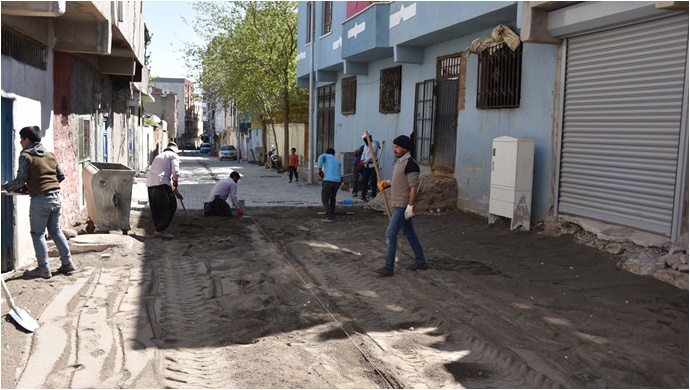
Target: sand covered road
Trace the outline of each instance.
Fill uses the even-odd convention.
[[[50,280],[9,280],[17,304],[29,309],[42,326],[34,335],[24,334],[8,321],[2,323],[2,388],[164,388],[399,388],[530,388],[541,387],[688,388],[688,292],[648,277],[634,275],[616,268],[616,257],[575,243],[568,236],[554,237],[537,232],[511,232],[504,226],[487,226],[485,219],[459,212],[415,217],[416,227],[432,269],[412,272],[402,268],[412,259],[407,243],[393,278],[380,278],[372,271],[384,262],[386,216],[370,210],[353,209],[353,215],[338,215],[335,224],[322,224],[315,209],[294,210],[253,212],[251,218],[224,220],[193,215],[193,227],[181,213],[170,230],[177,238],[170,242],[143,236],[150,227],[145,213],[133,212],[134,245],[128,249],[108,249],[109,258],[94,252],[74,256],[82,271]]]

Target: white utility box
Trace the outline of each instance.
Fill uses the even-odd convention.
[[[520,226],[525,230],[530,230],[532,191],[534,151],[534,140],[520,139],[506,136],[493,139],[491,171],[491,180],[489,214],[489,224],[495,223],[497,216],[511,218],[511,231]]]

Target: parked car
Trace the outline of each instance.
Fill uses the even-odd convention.
[[[200,153],[210,153],[211,147],[210,143],[205,143],[205,142],[200,144]]]
[[[219,150],[218,157],[221,161],[225,159],[237,160],[238,155],[237,153],[237,149],[232,145],[222,145]]]
[[[184,150],[185,149],[186,150],[195,150],[196,148],[194,144],[195,143],[187,143],[186,142]]]

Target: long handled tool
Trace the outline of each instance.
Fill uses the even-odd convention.
[[[365,132],[365,140],[369,148],[372,157],[372,161],[374,164],[375,170],[377,177],[377,183],[382,181],[381,176],[376,157],[371,144],[371,139],[370,134],[367,129]],[[381,191],[389,220],[392,218],[392,214],[384,188]],[[402,244],[400,240],[396,238],[396,255],[395,259],[397,264],[399,258],[399,254],[402,249]],[[366,187],[363,189],[366,190]]]
[[[0,278],[2,282],[2,287],[6,297],[6,299],[10,307],[9,315],[13,318],[16,323],[28,331],[32,332],[39,327],[39,324],[24,310],[16,306],[15,305],[11,295],[5,283],[4,278]]]
[[[179,200],[183,208],[188,219],[190,225],[192,225],[192,222],[191,217],[186,208],[184,204],[182,195],[179,192],[179,190],[175,189],[174,193]]]

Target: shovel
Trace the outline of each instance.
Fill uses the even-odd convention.
[[[186,208],[184,204],[182,195],[181,195],[177,189],[174,192],[176,197],[178,198],[184,210],[189,222],[185,225],[186,224],[182,224],[179,226],[186,226],[200,228],[202,227],[192,223],[192,221],[191,217]]]
[[[32,332],[39,327],[39,324],[24,310],[16,306],[15,305],[11,295],[5,283],[4,279],[1,279],[2,283],[2,287],[8,302],[10,309],[9,315],[13,318],[16,323],[28,331]]]

